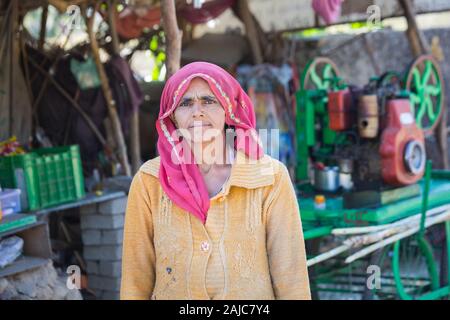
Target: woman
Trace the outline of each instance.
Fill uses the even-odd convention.
[[[162,94],[159,117],[156,125],[159,136],[157,146],[160,156],[145,163],[134,177],[129,193],[125,224],[122,269],[121,299],[310,299],[310,292],[303,235],[296,196],[286,168],[279,162],[264,154],[255,131],[255,115],[251,101],[235,79],[217,65],[197,61],[182,68],[168,80]]]

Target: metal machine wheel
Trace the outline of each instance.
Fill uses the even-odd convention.
[[[412,112],[420,129],[423,129],[425,134],[431,134],[441,118],[443,109],[443,77],[439,66],[432,56],[424,55],[417,58],[409,67],[404,82],[404,88],[410,92],[410,96]]]
[[[334,88],[337,84],[333,83],[335,79],[340,77],[340,73],[337,67],[333,61],[328,58],[324,57],[317,57],[309,62],[303,72],[301,78],[301,90],[324,90],[328,91]]]

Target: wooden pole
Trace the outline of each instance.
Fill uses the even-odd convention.
[[[108,16],[108,22],[110,31],[110,35],[112,39],[112,43],[113,53],[116,55],[120,53],[120,45],[118,34],[116,28],[115,18],[116,8],[116,0],[109,0],[108,3],[108,12],[107,10]]]
[[[450,166],[448,154],[448,142],[449,134],[447,128],[448,116],[448,112],[447,107],[445,101],[445,95],[444,98],[444,108],[442,118],[437,128],[437,140],[442,154],[443,162],[443,169],[449,170]]]
[[[259,40],[258,30],[253,17],[250,10],[247,0],[238,0],[236,6],[237,4],[237,14],[244,24],[246,31],[246,35],[250,44],[253,56],[254,62],[256,64],[260,64],[264,63],[262,51]]]
[[[105,98],[112,127],[117,145],[118,157],[123,167],[125,175],[131,176],[131,170],[128,159],[127,150],[121,125],[117,111],[116,106],[104,67],[100,59],[98,43],[93,30],[93,25],[95,14],[97,7],[95,7],[90,17],[86,17],[86,6],[83,11],[83,14],[85,18],[89,38],[93,56],[96,64],[97,69],[101,82],[102,90]]]
[[[48,13],[48,5],[43,6],[43,10],[41,16],[41,26],[39,39],[38,48],[39,51],[42,51],[44,46],[46,34],[46,28]]]
[[[139,106],[136,111],[131,114],[130,123],[130,141],[131,155],[132,173],[135,174],[139,169],[141,165],[141,150],[140,146],[139,125]]]
[[[176,16],[175,4],[175,0],[161,0],[162,17],[166,40],[166,80],[177,71],[178,71],[180,67],[181,55],[182,33],[179,29]]]
[[[141,164],[141,154],[139,134],[139,108],[136,112],[132,112],[130,119],[130,144],[131,166],[131,171],[134,175],[138,170]],[[108,22],[110,30],[110,34],[112,39],[112,50],[114,55],[120,55],[120,43],[116,27],[116,10],[117,0],[108,0]]]
[[[415,16],[415,12],[414,7],[410,0],[399,0],[399,4],[403,9],[405,17],[408,23],[408,27],[407,34],[410,42],[411,48],[415,56],[418,56],[429,52],[430,48],[427,42],[425,37],[421,31],[418,27],[417,22]]]
[[[10,19],[12,19],[12,30],[10,35],[8,36],[13,38],[9,40],[12,46],[10,50],[11,50],[10,61],[10,71],[9,78],[10,76],[9,95],[9,99],[10,103],[9,108],[9,134],[10,136],[14,134],[15,128],[14,124],[15,120],[13,108],[16,104],[16,93],[14,85],[16,83],[16,79],[19,73],[18,73],[16,61],[16,57],[18,57],[19,53],[15,44],[14,43],[14,36],[19,32],[18,19],[19,15],[18,13],[19,9],[18,7],[18,3],[14,1],[11,5],[11,15]],[[21,139],[22,137],[18,138]]]

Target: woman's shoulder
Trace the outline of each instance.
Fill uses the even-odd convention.
[[[287,168],[285,164],[279,160],[269,155],[265,154],[263,158],[262,157],[262,161],[267,163],[269,167],[270,167],[275,179],[275,183],[279,183],[282,182],[287,179],[290,181],[289,173]]]
[[[232,169],[232,176],[230,180],[236,185],[252,189],[262,187],[267,187],[272,188],[276,186],[281,182],[289,179],[289,175],[286,166],[281,162],[275,158],[265,154],[258,159],[253,159],[249,157],[242,151],[238,151],[235,162]]]
[[[145,189],[156,189],[159,185],[159,179],[158,174],[159,176],[160,157],[157,157],[147,161],[143,164],[141,166],[132,179],[131,188],[138,189],[142,188]]]
[[[240,167],[247,168],[257,169],[260,174],[273,175],[278,176],[283,174],[287,169],[283,163],[277,159],[265,153],[258,159],[252,159],[243,152],[238,150],[236,158],[236,165]]]
[[[159,174],[160,160],[160,156],[156,157],[147,161],[140,167],[139,172],[140,172],[156,177],[157,179]]]

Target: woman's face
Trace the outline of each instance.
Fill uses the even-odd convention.
[[[194,78],[181,99],[174,113],[174,119],[178,129],[182,129],[182,136],[194,143],[209,142],[224,132],[225,120],[225,112],[219,101],[211,90],[207,82],[201,78]]]

